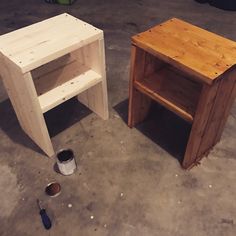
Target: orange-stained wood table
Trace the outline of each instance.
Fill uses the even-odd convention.
[[[227,39],[197,27],[178,19],[173,18],[142,33],[135,35],[132,39],[130,82],[129,107],[129,115],[128,124],[131,128],[146,118],[150,106],[151,100],[154,100],[192,124],[191,131],[182,164],[183,168],[190,168],[197,163],[219,141],[231,107],[233,103],[236,93],[236,42]]]

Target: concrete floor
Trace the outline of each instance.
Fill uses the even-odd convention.
[[[202,160],[201,165],[189,171],[182,170],[179,163],[190,128],[174,115],[164,110],[160,115],[151,112],[149,119],[143,124],[131,130],[127,126],[127,107],[130,46],[130,36],[172,17],[177,17],[236,41],[236,12],[228,12],[206,5],[199,4],[192,0],[165,1],[155,0],[112,1],[84,0],[77,0],[73,6],[63,6],[46,4],[43,0],[0,0],[0,33],[2,34],[39,21],[63,12],[67,12],[104,30],[105,34],[110,117],[109,121],[103,121],[73,99],[46,114],[46,119],[55,149],[72,148],[75,152],[79,170],[72,176],[64,177],[54,171],[55,158],[49,159],[40,150],[21,130],[4,88],[0,80],[0,232],[1,236],[61,235],[72,236],[88,236],[92,235],[107,236],[206,236],[236,236],[236,171],[236,103],[234,103],[221,140],[206,159]],[[53,228],[47,232],[41,224],[35,198],[41,198],[53,222]],[[62,190],[61,195],[55,198],[50,198],[44,194],[44,188],[51,181],[61,182]],[[67,204],[73,204],[70,209]]]

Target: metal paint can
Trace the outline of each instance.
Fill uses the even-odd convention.
[[[70,175],[74,173],[77,167],[76,164],[73,151],[70,149],[61,149],[57,154],[57,165],[59,170],[61,174],[66,175]]]

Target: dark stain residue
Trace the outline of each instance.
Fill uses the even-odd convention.
[[[94,206],[94,202],[90,202],[86,207],[87,210],[91,212],[92,210],[93,212]]]
[[[139,30],[139,28],[137,24],[133,22],[126,22],[124,25],[124,30],[128,31],[128,32],[132,31],[130,32],[138,32]]]
[[[131,22],[127,22],[126,25],[133,26],[134,27],[138,27],[136,23]]]
[[[194,177],[188,177],[187,179],[183,181],[182,186],[186,187],[187,188],[197,188],[198,186],[198,180]]]
[[[221,221],[222,224],[234,225],[234,221],[232,219],[228,219],[222,218]]]

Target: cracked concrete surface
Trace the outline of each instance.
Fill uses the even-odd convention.
[[[182,170],[179,164],[189,130],[189,126],[168,111],[153,112],[147,121],[132,130],[127,127],[127,109],[130,45],[130,37],[135,34],[172,17],[177,17],[236,41],[236,12],[225,11],[190,0],[166,1],[155,0],[119,1],[77,0],[73,6],[63,6],[47,4],[42,0],[2,0],[0,4],[0,33],[2,34],[39,21],[63,12],[67,12],[104,30],[105,34],[110,117],[109,121],[103,121],[73,99],[46,114],[45,116],[55,149],[72,148],[75,152],[78,168],[75,174],[67,177],[57,174],[54,170],[55,158],[49,159],[40,150],[23,132],[20,128],[13,110],[1,81],[0,82],[0,236],[58,235],[81,236],[97,235],[102,236],[206,236],[236,236],[236,205],[235,201],[236,191],[236,103],[234,103],[221,140],[207,157],[202,160],[201,165],[189,171]],[[53,228],[48,232],[42,226],[36,204],[36,198],[41,199],[53,222]],[[59,181],[62,187],[62,193],[57,198],[49,198],[44,193],[45,186],[51,181]]]

